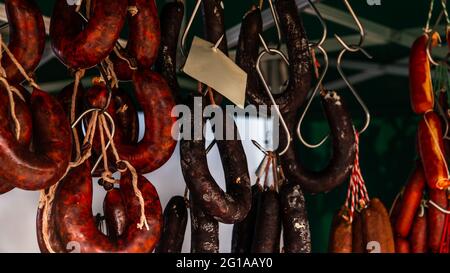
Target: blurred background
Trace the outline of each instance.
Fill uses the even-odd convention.
[[[405,0],[349,0],[367,33],[364,48],[374,57],[370,61],[360,53],[346,53],[342,66],[346,74],[367,105],[372,116],[370,127],[360,138],[360,164],[370,196],[380,198],[389,209],[395,196],[407,179],[416,157],[415,138],[418,117],[414,115],[409,104],[408,85],[408,63],[409,47],[421,33],[426,22],[429,4],[428,0],[409,1]],[[0,197],[0,252],[38,252],[35,232],[35,217],[39,193],[16,190]],[[359,38],[357,27],[343,1],[331,0],[314,1],[329,27],[325,46],[330,58],[330,68],[325,80],[325,87],[339,92],[345,99],[358,129],[363,122],[363,112],[336,70],[336,57],[341,48],[332,34],[339,34],[344,40],[357,42]],[[313,252],[327,252],[329,230],[333,214],[344,203],[348,183],[344,184],[330,193],[306,196],[312,235]],[[183,195],[184,185],[179,162],[179,148],[164,167],[146,176],[157,186],[163,207],[172,195]],[[43,89],[49,92],[58,92],[74,79],[67,69],[54,56],[48,42],[45,55],[36,73],[37,81]],[[230,54],[233,59],[242,17],[253,5],[257,5],[259,1],[242,1],[224,0],[227,35]],[[319,100],[315,100],[304,124],[304,131],[308,140],[314,142],[318,140],[329,131]],[[331,152],[331,144],[329,141],[319,149],[300,149],[302,161],[312,169],[319,170],[327,165]],[[316,41],[322,34],[322,27],[305,0],[296,0],[309,40]],[[287,69],[277,58],[266,58],[263,65],[267,80],[275,91],[287,78]],[[263,3],[263,14],[266,30],[264,34],[265,39],[275,45],[277,37],[267,3]],[[250,171],[252,175],[261,158],[260,154],[250,142],[244,142]],[[223,182],[223,173],[216,147],[208,157],[212,172],[216,179]],[[231,225],[220,225],[221,252],[230,252]],[[199,13],[188,38],[188,45],[194,35],[203,37],[203,24]],[[196,89],[196,82],[181,73],[178,78],[183,90]],[[45,16],[51,16],[54,0],[37,1]],[[104,191],[97,187],[93,212],[100,211]],[[260,126],[255,131],[255,138],[264,141],[270,128]],[[188,18],[196,1],[186,0],[186,13]],[[91,70],[83,83],[89,87],[91,77],[97,75],[97,71]],[[7,21],[2,0],[0,8],[0,20]],[[439,48],[433,52],[438,56],[445,56],[447,48]],[[189,251],[189,224],[183,251]],[[131,85],[124,82],[123,87],[131,91]],[[158,0],[160,10],[166,1]],[[122,38],[127,39],[127,31],[125,27]],[[1,32],[7,37],[8,29],[4,28]]]

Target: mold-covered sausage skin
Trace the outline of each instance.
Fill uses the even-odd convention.
[[[33,124],[33,139],[34,151],[30,151],[29,145],[20,145],[11,129],[8,94],[4,91],[0,93],[0,104],[2,105],[0,113],[0,162],[0,180],[6,181],[10,184],[19,188],[27,190],[34,190],[45,189],[59,181],[65,173],[71,157],[72,146],[70,125],[62,107],[53,97],[41,90],[34,88],[30,101]]]
[[[56,0],[53,11],[50,27],[50,36],[53,50],[56,56],[67,66],[73,69],[83,69],[95,66],[108,56],[113,49],[121,31],[126,19],[128,2],[121,0],[97,0],[93,2],[92,13],[89,21],[84,28],[84,22],[80,15],[75,12],[76,5],[68,5],[67,0]]]
[[[299,156],[296,152],[295,145],[292,145],[285,154],[281,156],[281,160],[285,174],[289,181],[300,185],[304,191],[311,193],[317,193],[328,192],[341,184],[348,179],[351,172],[356,154],[355,137],[355,133],[351,118],[341,97],[335,91],[324,91],[320,95],[331,132],[333,147],[333,151],[332,156],[327,166],[319,172],[308,170],[301,164]],[[298,120],[295,115],[289,114],[284,117],[291,131],[291,135],[295,134],[295,128]],[[285,141],[284,131],[280,129],[280,142]],[[284,148],[284,143],[279,145]]]
[[[211,174],[208,166],[207,155],[205,148],[205,139],[203,135],[200,138],[189,140],[182,138],[180,142],[180,151],[182,172],[188,187],[195,202],[204,209],[205,213],[209,214],[217,220],[224,223],[233,223],[241,221],[246,217],[251,205],[251,189],[246,157],[238,133],[233,117],[225,115],[223,115],[222,124],[216,124],[216,135],[220,131],[224,132],[233,128],[235,133],[235,138],[232,140],[223,140],[225,136],[216,137],[224,171],[226,183],[226,193],[221,189]],[[191,121],[192,137],[195,132],[194,128],[205,125],[205,118],[200,125],[196,123],[196,119],[192,112]],[[223,125],[223,129],[217,127]]]
[[[280,202],[283,230],[284,252],[289,253],[311,253],[311,237],[304,195],[300,186],[287,182],[281,186],[279,194],[280,198]]]
[[[254,233],[256,220],[257,209],[259,197],[263,189],[259,184],[252,185],[252,203],[251,208],[246,217],[241,221],[234,224],[232,234],[232,240],[231,253],[250,253],[253,240]]]
[[[169,201],[164,211],[164,219],[162,235],[160,240],[156,248],[155,253],[181,253],[183,243],[184,239],[187,222],[188,215],[186,203],[187,201],[181,196],[173,196]]]
[[[329,252],[334,253],[352,253],[352,223],[342,217],[347,215],[347,208],[344,207],[339,210],[337,214],[333,217],[332,226],[330,233]]]
[[[281,222],[279,194],[272,188],[267,188],[260,194],[258,202],[258,207],[255,228],[251,252],[254,253],[279,253],[280,251]]]
[[[190,198],[191,240],[191,253],[219,253],[219,226],[217,220],[206,214],[202,208],[197,204],[193,200],[192,195]]]
[[[63,245],[72,242],[78,242],[81,253],[100,252],[128,252],[132,253],[139,252],[149,252],[153,250],[160,237],[162,226],[162,211],[157,192],[153,185],[142,176],[138,177],[138,186],[144,199],[145,207],[145,215],[149,228],[142,227],[142,229],[137,228],[141,215],[141,207],[133,189],[131,175],[127,174],[123,174],[120,181],[120,191],[126,208],[127,218],[127,225],[122,235],[117,238],[117,240],[112,240],[98,230],[92,211],[92,183],[88,164],[84,164],[71,170],[68,174],[61,182],[55,195],[56,217],[56,223],[58,227]]]
[[[160,18],[161,22],[161,40],[159,54],[156,63],[156,69],[166,80],[175,97],[177,103],[182,101],[181,96],[180,89],[177,78],[177,49],[181,26],[183,21],[184,11],[184,4],[180,1],[174,1],[164,5]]]
[[[5,0],[5,8],[9,24],[9,41],[8,48],[24,69],[27,74],[32,74],[40,62],[45,46],[45,28],[42,14],[34,0]],[[5,70],[8,81],[11,85],[22,82],[25,79],[8,55],[4,54],[2,61],[2,66]]]

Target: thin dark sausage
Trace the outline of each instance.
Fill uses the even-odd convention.
[[[195,202],[203,208],[205,212],[213,217],[217,220],[224,223],[234,223],[243,220],[246,216],[251,206],[251,189],[246,157],[239,136],[232,140],[220,140],[220,138],[216,138],[224,170],[226,183],[226,193],[220,188],[211,174],[208,166],[207,155],[205,148],[205,139],[202,133],[201,139],[195,140],[189,140],[182,138],[180,142],[180,151],[182,172],[188,187]],[[237,128],[232,117],[224,115],[222,121],[223,130],[231,128],[238,134]],[[199,125],[192,114],[191,119],[192,136],[194,136],[194,128]],[[201,125],[203,129],[206,121],[207,120],[203,119]],[[216,133],[220,130],[216,126]]]
[[[246,217],[241,221],[234,224],[232,234],[231,253],[244,253],[248,254],[251,252],[251,248],[254,234],[256,219],[257,208],[259,197],[262,191],[262,187],[258,184],[252,185],[252,203],[251,208],[249,212]]]
[[[140,221],[141,213],[141,207],[133,189],[131,179],[131,175],[127,174],[122,175],[120,182],[120,189],[126,208],[128,224],[123,234],[116,240],[112,240],[98,230],[92,212],[92,183],[90,173],[90,167],[86,164],[71,170],[61,183],[55,196],[57,201],[55,204],[56,208],[56,221],[60,234],[63,243],[78,242],[80,252],[149,252],[153,250],[160,237],[162,225],[162,211],[157,192],[153,185],[142,176],[138,177],[138,186],[145,201],[145,215],[149,228],[148,230],[144,227],[140,230],[137,225]]]
[[[184,14],[184,4],[180,1],[174,1],[164,5],[160,18],[161,22],[161,40],[159,54],[156,63],[156,69],[166,80],[175,97],[176,102],[182,102],[182,99],[177,78],[177,48],[179,36]]]
[[[35,150],[30,152],[29,145],[20,145],[16,139],[10,128],[10,120],[8,96],[5,91],[0,92],[0,101],[3,106],[0,115],[0,121],[1,125],[0,134],[0,172],[0,179],[6,181],[10,184],[25,190],[34,190],[45,189],[59,181],[65,173],[69,163],[72,149],[70,124],[60,104],[48,94],[36,88],[34,88],[30,101],[33,121],[33,139]]]
[[[203,209],[194,202],[192,196],[190,198],[191,240],[191,253],[219,253],[219,226],[217,220],[206,214]]]
[[[169,201],[164,211],[164,217],[163,230],[161,238],[155,250],[156,253],[181,253],[183,243],[184,239],[187,222],[188,214],[187,210],[186,201],[183,196],[173,196]]]
[[[67,66],[73,69],[85,69],[95,66],[108,56],[113,49],[125,22],[127,11],[127,1],[119,0],[96,0],[93,7],[91,19],[83,29],[84,22],[80,15],[75,12],[76,6],[68,4],[67,0],[57,0],[54,6],[50,27],[50,34],[53,50],[56,56]]]
[[[267,188],[260,194],[258,202],[258,207],[255,228],[251,252],[254,253],[280,253],[281,220],[279,195],[274,188]]]
[[[292,183],[287,182],[281,186],[279,194],[280,198],[280,207],[282,216],[283,232],[284,252],[289,253],[311,253],[311,237],[309,223],[307,214],[305,198],[301,187]]]
[[[296,152],[295,145],[292,145],[285,154],[281,156],[281,160],[285,174],[289,181],[301,185],[302,189],[310,193],[318,193],[327,192],[340,185],[347,180],[351,172],[356,154],[355,133],[351,118],[345,107],[345,103],[337,93],[332,91],[324,91],[320,95],[331,132],[333,147],[333,151],[332,156],[327,166],[322,171],[312,171],[307,169],[301,164],[299,156]],[[289,115],[285,115],[285,119],[291,131],[291,135],[294,135],[294,129],[297,123],[297,119],[294,113]],[[280,142],[285,141],[284,131],[280,130]],[[284,144],[280,144],[282,148]]]
[[[34,0],[5,0],[5,8],[9,24],[9,43],[8,48],[23,68],[27,74],[33,73],[40,61],[45,47],[45,28],[42,14]],[[22,82],[24,77],[6,53],[2,60],[2,65],[5,70],[9,84],[16,84]]]

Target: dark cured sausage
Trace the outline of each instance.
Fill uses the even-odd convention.
[[[162,166],[170,157],[175,149],[176,143],[172,136],[172,128],[176,120],[171,114],[172,109],[175,105],[173,96],[165,80],[157,73],[147,70],[142,69],[133,73],[133,81],[135,88],[136,99],[139,101],[144,113],[145,131],[143,139],[137,143],[132,143],[128,140],[123,140],[123,137],[117,136],[114,137],[115,144],[121,159],[125,160],[135,167],[139,173],[148,173]],[[100,107],[105,106],[107,99],[107,92],[88,92],[90,95],[89,103],[96,102],[93,106]],[[109,114],[115,115],[117,108],[113,108],[112,112],[108,109]]]
[[[429,205],[427,213],[428,213],[427,221],[428,235],[428,246],[430,250],[434,253],[438,253],[439,252],[442,235],[444,231],[445,221],[446,215],[431,205]],[[435,203],[442,208],[447,208],[448,202],[446,191],[443,190],[431,189],[429,191],[429,198]]]
[[[92,212],[92,184],[89,166],[86,163],[70,171],[66,178],[62,181],[55,196],[56,216],[56,220],[62,241],[65,245],[70,242],[78,242],[81,252],[151,252],[160,238],[162,223],[162,211],[158,195],[153,185],[142,176],[139,176],[138,183],[139,188],[145,201],[145,214],[149,227],[149,231],[145,227],[138,229],[137,224],[139,223],[141,214],[141,208],[138,200],[134,193],[130,174],[122,175],[120,182],[120,189],[126,208],[128,224],[123,234],[116,240],[111,240],[98,230]]]
[[[417,39],[416,39],[411,48],[409,63],[409,72],[410,92],[411,104],[413,111],[417,114],[423,114],[428,111],[433,109],[434,105],[434,95],[433,91],[430,64],[426,51],[430,34],[424,34]],[[437,33],[433,33],[431,38],[433,47],[437,44],[439,36]]]
[[[68,5],[67,0],[57,0],[54,6],[52,18],[50,26],[50,34],[53,50],[56,56],[67,66],[73,69],[85,69],[96,65],[108,56],[113,49],[125,22],[127,11],[127,1],[119,0],[97,0],[93,2],[94,6],[91,18],[84,29],[84,22],[80,15],[75,12],[76,5]]]
[[[425,113],[419,124],[418,134],[419,150],[424,172],[429,188],[434,189],[444,189],[450,186],[449,173],[446,161],[445,160],[441,121],[439,117],[434,111]]]
[[[42,15],[34,0],[5,0],[5,8],[9,24],[9,43],[8,48],[24,69],[27,74],[33,73],[41,59],[45,46],[45,28]],[[9,84],[14,84],[22,82],[24,78],[10,58],[5,54],[2,60],[2,65],[5,70]]]
[[[419,207],[421,203],[426,183],[422,167],[420,161],[416,166],[408,181],[404,190],[400,206],[400,210],[396,219],[395,228],[394,230],[396,234],[404,238],[408,236],[410,231]]]
[[[355,133],[351,118],[345,107],[345,103],[337,93],[332,91],[324,91],[320,95],[331,132],[333,147],[333,154],[327,166],[321,172],[316,172],[305,169],[300,163],[300,159],[295,150],[295,145],[292,145],[285,154],[281,156],[281,160],[285,174],[289,181],[301,185],[302,189],[310,193],[317,193],[328,192],[343,183],[349,176],[351,172],[356,154]],[[291,131],[292,136],[296,125],[297,119],[295,114],[285,115],[286,122]],[[280,130],[280,142],[285,141],[284,130]],[[282,148],[284,144],[280,144]]]
[[[127,55],[135,60],[138,66],[147,69],[151,68],[157,56],[160,42],[160,25],[155,0],[129,0],[129,6],[135,6],[137,9],[137,15],[128,14],[129,33],[127,45],[125,50]],[[132,71],[129,67],[128,62],[117,57],[116,54],[112,54],[113,58],[112,59],[118,78],[122,80],[131,80]]]
[[[18,96],[14,95],[15,109],[16,118],[19,122],[20,126],[20,130],[19,137],[17,140],[19,145],[27,146],[30,147],[32,135],[33,126],[32,125],[32,119],[30,111],[27,102],[22,101]],[[16,187],[12,184],[8,183],[7,180],[0,179],[0,195],[10,191]],[[14,131],[14,123],[10,118],[9,125],[12,131]],[[4,90],[0,90],[0,92],[7,92]],[[5,106],[8,110],[10,106]]]
[[[334,217],[333,216],[332,227],[330,233],[329,252],[334,253],[352,253],[352,223],[346,220],[343,216],[347,215],[347,208],[342,207]]]
[[[33,139],[35,151],[30,151],[29,145],[20,145],[16,139],[10,128],[10,120],[8,96],[5,91],[0,92],[0,104],[4,107],[1,107],[0,120],[0,163],[0,180],[6,181],[12,185],[27,190],[37,190],[47,188],[59,181],[65,173],[70,160],[72,147],[71,138],[71,131],[69,122],[60,104],[48,94],[36,88],[34,88],[30,101],[33,121]]]
[[[187,210],[186,201],[183,196],[173,196],[169,201],[164,211],[164,217],[163,230],[161,238],[155,250],[156,253],[181,253],[183,243],[184,239],[187,222],[188,214]]]
[[[283,232],[284,252],[289,253],[311,253],[311,237],[309,223],[307,215],[305,200],[303,193],[300,186],[287,182],[281,186],[279,194],[280,198],[280,207],[282,216]]]
[[[427,213],[425,209],[424,208],[423,215],[420,215],[420,211],[417,213],[414,222],[412,226],[410,237],[411,251],[411,253],[427,253],[428,251],[427,234],[428,234],[427,227]]]
[[[258,201],[260,195],[262,191],[262,187],[258,184],[252,185],[252,203],[251,208],[246,218],[239,222],[235,223],[233,227],[231,249],[231,253],[244,253],[248,254],[251,253],[251,249],[255,228]]]
[[[376,250],[374,249],[370,249],[372,241],[379,244],[380,250],[379,248],[380,253],[395,253],[395,246],[392,229],[390,222],[388,213],[386,209],[378,198],[371,199],[368,207],[362,211],[362,221],[364,240],[364,245],[369,253]]]
[[[218,222],[210,216],[205,214],[202,208],[196,204],[191,195],[190,200],[190,206],[191,228],[191,253],[219,253],[219,233],[218,235],[219,227]]]
[[[113,95],[112,99],[114,100],[115,114],[117,122],[117,131],[122,135],[122,139],[126,144],[127,140],[130,143],[137,143],[139,135],[139,127],[138,112],[129,94],[124,90],[119,88],[113,90]]]
[[[254,253],[280,253],[280,245],[279,247],[281,232],[281,219],[279,201],[279,195],[274,188],[267,188],[259,195],[257,214],[254,235],[251,252]]]
[[[116,188],[107,192],[103,204],[103,208],[106,225],[108,237],[112,240],[117,240],[125,231],[128,225],[127,218],[127,213],[125,204],[120,190]]]
[[[177,78],[177,48],[181,26],[183,21],[184,11],[184,4],[178,0],[164,5],[160,18],[161,22],[161,40],[159,54],[156,63],[156,69],[166,80],[175,97],[176,102],[180,103],[182,101],[179,84]]]
[[[195,202],[203,208],[205,212],[213,217],[217,220],[224,223],[233,223],[241,221],[246,217],[251,205],[251,189],[246,157],[238,133],[233,117],[225,115],[222,120],[223,131],[233,128],[236,133],[236,138],[233,140],[223,140],[225,136],[216,137],[224,171],[226,183],[226,193],[219,187],[209,170],[205,145],[205,139],[203,135],[197,140],[187,140],[182,138],[180,142],[180,151],[182,172],[188,187]],[[194,136],[194,128],[199,126],[196,122],[193,114],[191,120],[192,136]],[[202,129],[205,124],[206,120],[202,119]],[[220,131],[216,124],[216,132]]]

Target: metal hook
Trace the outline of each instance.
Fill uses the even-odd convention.
[[[193,22],[202,2],[202,0],[197,0],[196,4],[192,13],[190,17],[187,25],[183,32],[183,34],[181,40],[181,45],[180,47],[181,53],[185,58],[186,56],[185,45],[186,39]]]
[[[328,56],[325,50],[319,45],[318,44],[317,48],[323,54],[324,58],[325,65],[312,94],[301,116],[297,126],[297,135],[299,139],[306,147],[311,148],[316,148],[320,146],[328,139],[329,135],[325,136],[319,143],[315,144],[310,144],[304,140],[304,139],[301,132],[301,128],[302,124],[307,112],[308,111],[313,100],[319,90],[322,86],[322,83],[328,70],[329,65]]]
[[[335,37],[342,46],[348,51],[353,52],[357,52],[362,45],[364,41],[366,33],[364,28],[361,23],[350,4],[349,4],[348,0],[343,0],[347,8],[354,20],[359,30],[360,35],[360,39],[358,44],[356,45],[348,45],[340,36],[336,34],[334,35]]]
[[[342,78],[354,96],[355,97],[365,113],[366,119],[366,121],[363,127],[359,132],[359,136],[360,135],[365,132],[369,125],[371,120],[371,116],[369,111],[366,105],[357,92],[351,84],[347,78],[344,73],[341,65],[342,63],[342,59],[344,55],[348,50],[345,47],[339,54],[337,61],[337,69]],[[361,51],[364,55],[370,59],[372,58],[363,48],[359,47],[357,47],[357,51]]]
[[[282,40],[282,35],[279,20],[278,14],[275,7],[274,6],[272,0],[267,0],[269,4],[269,6],[274,22],[275,27],[277,32],[278,40],[277,48],[275,48],[279,50],[281,48]]]
[[[326,74],[328,70],[329,64],[328,56],[326,52],[322,46],[326,39],[327,35],[327,26],[323,18],[318,10],[311,0],[307,0],[309,4],[314,11],[320,22],[323,28],[323,32],[322,37],[318,42],[314,43],[310,43],[310,48],[316,48],[323,54],[324,58],[325,66],[320,76],[318,76],[318,81],[315,86],[312,93],[310,98],[301,116],[297,126],[297,135],[299,139],[306,147],[311,148],[316,148],[320,146],[328,139],[329,135],[325,136],[319,143],[315,144],[310,144],[305,141],[302,135],[301,130],[301,126],[306,115],[314,98],[321,87]]]
[[[265,48],[265,50],[260,53],[257,60],[256,65],[256,69],[262,83],[266,92],[270,99],[279,117],[286,134],[287,141],[286,142],[286,147],[278,154],[281,155],[285,154],[289,147],[292,139],[289,130],[285,121],[273,96],[272,96],[270,88],[267,83],[262,73],[261,68],[261,61],[262,57],[266,54],[275,55],[279,55],[284,62],[289,66],[289,62],[286,56],[280,51],[272,48],[268,48],[268,47],[260,33],[259,37]]]

